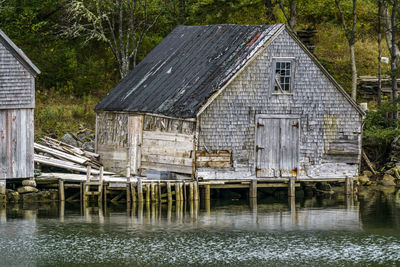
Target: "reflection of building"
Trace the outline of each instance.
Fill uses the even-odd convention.
[[[97,118],[97,150],[105,167],[122,173],[128,164],[136,175],[144,174],[148,170],[159,170],[186,174],[205,179],[233,179],[294,177],[303,178],[340,178],[357,175],[361,151],[361,131],[363,112],[299,40],[283,25],[211,25],[207,26],[178,26],[126,77],[96,106]]]
[[[35,101],[35,76],[41,72],[29,59],[7,36],[1,29],[0,32],[0,179],[15,178],[24,178],[33,177],[34,173],[33,153],[34,131],[33,116]]]

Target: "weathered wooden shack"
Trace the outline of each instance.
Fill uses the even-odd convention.
[[[142,175],[148,170],[162,170],[191,175],[200,179],[243,179],[295,177],[299,180],[341,178],[358,175],[361,151],[361,134],[364,113],[318,61],[285,25],[210,25],[206,26],[178,26],[125,78],[96,106],[96,148],[106,168],[121,172],[129,165],[135,175]]]
[[[8,37],[1,29],[0,31],[0,179],[19,178],[24,178],[33,177],[34,173],[34,160],[33,156],[34,152],[34,129],[35,83],[35,76],[41,72],[29,59]]]

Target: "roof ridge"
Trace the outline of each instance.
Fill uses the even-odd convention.
[[[0,42],[1,42],[7,47],[5,48],[11,49],[12,54],[15,56],[20,63],[28,67],[30,71],[33,75],[40,74],[40,71],[32,62],[20,48],[5,34],[5,32],[0,29]]]

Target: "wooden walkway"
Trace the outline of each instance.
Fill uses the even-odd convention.
[[[103,175],[102,168],[98,175],[91,175],[90,166],[86,175],[58,173],[44,173],[39,177],[36,178],[37,184],[45,188],[59,188],[59,201],[70,201],[93,202],[104,203],[108,201],[116,203],[121,202],[125,202],[129,203],[134,202],[169,203],[175,202],[198,201],[201,197],[205,200],[209,202],[211,194],[211,189],[249,189],[248,194],[250,199],[257,199],[257,188],[288,188],[288,197],[295,197],[295,190],[303,180],[292,178],[266,179],[240,179],[208,180],[196,181],[191,179],[181,180],[151,180],[144,177],[138,177],[134,176],[130,177],[112,176]],[[349,177],[345,183],[345,191],[347,195],[353,193],[353,180]],[[334,181],[344,181],[344,179],[334,179]]]

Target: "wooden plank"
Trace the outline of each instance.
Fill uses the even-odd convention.
[[[41,164],[51,166],[63,168],[74,171],[78,171],[80,172],[87,173],[87,168],[83,166],[75,164],[65,161],[44,156],[36,154],[34,156],[34,161]],[[98,174],[101,172],[98,170],[92,170],[90,171],[94,174]],[[104,174],[113,174],[115,173],[109,172],[104,172]]]
[[[367,164],[367,165],[371,171],[375,176],[376,172],[374,169],[372,164],[366,154],[364,150],[362,150],[362,156],[364,160]]]
[[[155,146],[164,147],[167,149],[177,149],[181,150],[192,151],[193,147],[193,142],[185,141],[187,142],[176,142],[172,141],[160,140],[149,139],[143,138],[143,147],[151,147]]]
[[[231,167],[231,165],[230,161],[228,162],[196,162],[196,167]]]
[[[192,159],[190,158],[183,158],[167,156],[155,155],[142,155],[142,161],[157,163],[165,164],[169,164],[183,166],[192,166]]]
[[[231,157],[229,156],[197,156],[196,158],[196,162],[229,162],[231,161]]]
[[[79,164],[83,164],[90,160],[91,159],[89,159],[85,157],[80,157],[65,153],[61,151],[55,149],[49,148],[45,146],[35,143],[34,144],[34,149],[44,152],[48,153],[55,156],[59,158],[65,159],[69,161],[75,162]]]
[[[145,169],[157,170],[164,171],[170,171],[175,172],[188,174],[192,174],[192,167],[190,166],[184,166],[169,164],[156,163],[152,162],[142,161],[142,168]]]
[[[146,147],[142,147],[142,154],[147,155],[155,155],[168,156],[186,158],[191,158],[192,154],[192,150],[184,149],[177,147],[173,149],[168,148],[164,147],[150,146],[144,146]]]
[[[211,152],[210,153],[205,151],[197,151],[196,153],[196,157],[230,157],[231,155],[232,154],[228,151],[225,151]]]
[[[163,141],[182,142],[188,142],[192,143],[194,139],[193,135],[174,133],[167,132],[147,131],[143,131],[143,139],[159,140]]]

